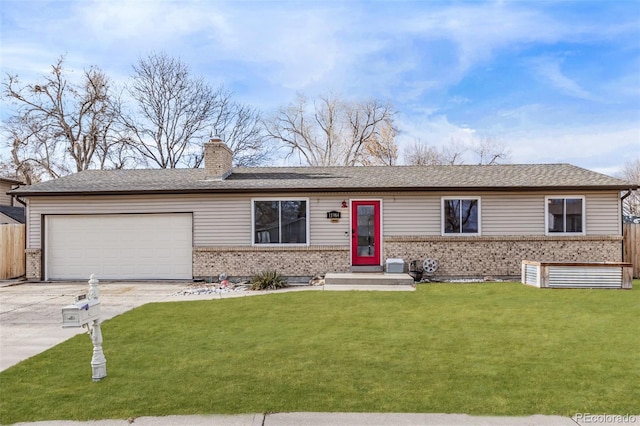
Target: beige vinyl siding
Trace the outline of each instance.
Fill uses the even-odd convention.
[[[106,196],[34,197],[30,200],[28,238],[28,248],[41,248],[41,215],[60,214],[172,213],[193,212],[194,247],[210,247],[251,245],[251,194],[225,196],[210,194],[211,195],[141,196],[126,196],[112,197]],[[326,211],[339,210],[343,197],[320,195],[309,199],[310,205],[310,221],[311,245],[349,245],[349,239],[344,235],[349,229],[348,212],[343,212],[343,216],[338,223],[332,223],[326,216]],[[276,199],[280,196],[273,194],[260,194],[260,197]],[[289,195],[285,198],[308,198],[300,194]]]
[[[194,247],[251,246],[251,198],[294,198],[309,199],[309,211],[310,245],[328,245],[349,246],[350,221],[348,209],[341,209],[342,201],[354,199],[382,199],[384,237],[401,236],[441,236],[441,196],[479,196],[481,201],[482,236],[519,235],[545,235],[544,214],[544,196],[555,194],[551,192],[519,193],[471,193],[467,191],[440,193],[373,194],[369,193],[353,194],[324,193],[320,194],[255,194],[233,195],[206,194],[202,195],[97,196],[33,197],[29,199],[27,248],[41,248],[41,215],[54,214],[174,213],[193,213]],[[620,202],[617,191],[576,193],[585,196],[587,227],[587,235],[621,235]],[[342,217],[337,224],[326,218],[326,213],[333,210],[341,211]],[[564,196],[572,194],[563,192]]]
[[[248,194],[244,196],[247,204],[246,212],[249,216],[247,224],[246,237],[249,241],[245,244],[251,244],[251,199],[270,199],[274,200],[293,199],[308,200],[309,206],[309,231],[310,245],[330,245],[339,246],[349,245],[350,239],[344,234],[350,230],[348,209],[341,209],[342,201],[350,199],[349,198],[339,194],[338,195],[329,193],[325,194],[284,194],[267,193],[263,194]],[[327,212],[335,210],[341,212],[341,218],[335,223],[326,217]]]
[[[620,195],[616,192],[611,193],[588,193],[584,194],[586,198],[586,227],[587,235],[621,235],[622,233],[621,215],[622,217]]]
[[[194,213],[194,247],[251,245],[251,198],[236,196],[222,196],[215,194],[210,195],[193,197],[186,202],[186,207],[192,208]]]
[[[485,192],[475,193],[463,191],[435,194],[413,193],[399,196],[389,195],[383,196],[384,236],[441,236],[441,197],[474,196],[481,199],[481,224],[482,236],[526,235],[545,236],[545,196],[553,196],[554,192],[509,192],[495,193]],[[586,193],[582,192],[570,193],[565,191],[557,194],[564,196],[581,195],[585,196],[586,209],[587,235],[617,235],[621,234],[620,202],[616,191]]]
[[[350,222],[349,209],[341,209],[342,201],[348,199],[343,196],[337,195],[312,195],[309,199],[309,223],[310,241],[312,245],[320,245],[343,246],[350,244]],[[327,212],[336,211],[341,212],[341,217],[336,223],[327,218]]]
[[[516,193],[497,194],[491,193],[448,192],[440,194],[428,194],[414,193],[409,195],[384,197],[384,230],[385,236],[438,236],[442,235],[441,212],[442,206],[441,197],[478,197],[481,201],[481,231],[483,236],[514,235],[544,235],[544,194],[528,195]]]
[[[11,205],[11,196],[5,193],[11,190],[11,184],[3,182],[0,182],[0,205]]]
[[[41,229],[40,214],[30,206],[34,204],[38,205],[37,199],[31,198],[27,200],[27,204],[25,212],[26,236],[25,243],[27,248],[41,248]]]
[[[426,236],[441,235],[441,230],[440,214],[441,205],[440,196],[429,195],[417,193],[408,195],[392,196],[387,196],[383,197],[383,227],[385,236]]]
[[[250,231],[241,231],[245,224],[250,224],[250,213],[249,202],[238,197],[220,197],[215,195],[197,196],[125,196],[113,197],[107,196],[33,197],[30,202],[29,215],[28,248],[39,248],[41,244],[41,214],[94,214],[159,213],[181,213],[193,212],[194,246],[219,245],[244,245],[249,239]],[[245,235],[244,242],[239,241],[239,235]]]
[[[482,236],[520,235],[545,235],[545,223],[544,219],[545,205],[545,200],[544,195],[539,194],[527,195],[513,193],[504,195],[490,194],[484,194],[481,196],[482,202],[481,208]]]

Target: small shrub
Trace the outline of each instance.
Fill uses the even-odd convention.
[[[266,271],[256,275],[252,277],[251,284],[251,290],[273,290],[285,287],[287,286],[287,281],[280,275],[275,271]]]

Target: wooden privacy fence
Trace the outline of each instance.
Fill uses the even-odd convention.
[[[624,243],[623,252],[623,261],[628,262],[633,264],[633,278],[640,278],[640,224],[623,224],[623,231]]]
[[[25,274],[25,225],[21,224],[4,224],[0,226],[0,280],[15,278],[19,277]]]

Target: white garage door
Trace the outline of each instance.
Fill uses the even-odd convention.
[[[192,214],[131,214],[109,215],[57,215],[45,216],[45,279],[79,279],[86,280],[93,273],[99,279],[192,279]]]

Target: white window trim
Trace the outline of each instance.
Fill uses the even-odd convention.
[[[586,235],[586,197],[582,195],[549,195],[545,197],[545,214],[545,236],[581,236]],[[582,232],[549,232],[549,215],[548,208],[550,199],[578,199],[582,200],[582,225],[581,223]],[[566,228],[566,222],[565,224],[565,230]],[[566,217],[566,210],[565,215]]]
[[[442,196],[441,199],[441,236],[454,237],[477,236],[481,235],[482,231],[481,227],[482,219],[481,196]],[[478,216],[478,233],[445,233],[445,200],[477,200],[478,202],[477,206]]]
[[[255,247],[277,247],[281,248],[286,247],[306,247],[310,245],[310,202],[308,197],[260,197],[260,198],[251,198],[251,232],[250,237],[251,245]],[[306,201],[306,243],[262,243],[257,243],[254,241],[255,229],[255,201],[276,201],[280,202],[285,201]]]

